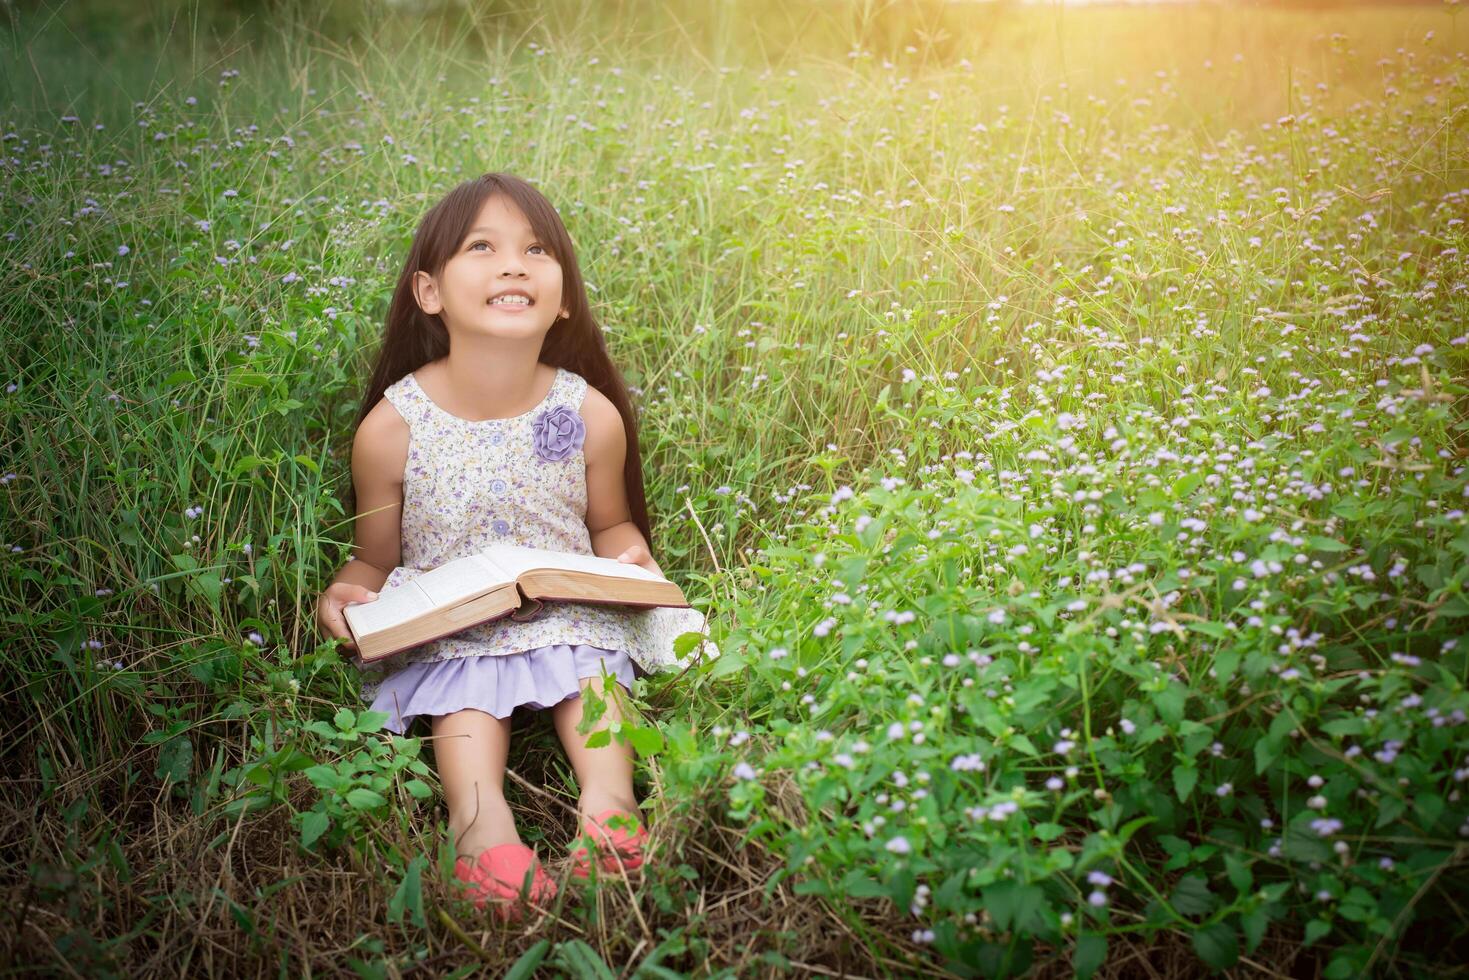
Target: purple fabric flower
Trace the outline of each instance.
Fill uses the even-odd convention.
[[[552,462],[564,460],[582,448],[585,436],[584,422],[574,410],[564,405],[559,405],[544,412],[532,422],[533,441],[536,453],[541,459]]]
[[[509,523],[503,519],[496,519],[492,524],[492,528],[495,533],[499,535],[505,535],[509,530]]]

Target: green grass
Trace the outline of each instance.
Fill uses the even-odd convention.
[[[618,7],[497,8],[477,21],[332,7],[326,21],[133,20],[105,6],[29,13],[11,25],[0,75],[2,114],[0,606],[9,624],[4,871],[13,913],[9,958],[51,972],[407,972],[533,965],[580,977],[596,959],[631,977],[805,972],[1125,975],[1135,954],[1175,977],[1221,968],[1292,975],[1437,975],[1467,954],[1469,594],[1466,37],[1450,6],[1315,13],[1229,8],[1121,10],[717,4],[636,17]],[[709,607],[722,657],[690,674],[639,682],[639,786],[663,849],[643,888],[567,903],[527,936],[490,928],[450,894],[433,768],[359,709],[356,672],[316,635],[311,609],[353,540],[342,506],[350,428],[400,258],[420,213],[458,180],[497,168],[535,180],[567,220],[613,355],[636,390],[656,559]],[[570,842],[571,771],[542,718],[513,741],[508,786],[524,838],[548,853]]]

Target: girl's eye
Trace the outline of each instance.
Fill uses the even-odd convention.
[[[476,241],[469,247],[473,250],[480,245],[488,245],[488,243],[484,241]],[[528,248],[541,249],[543,254],[546,254],[544,247],[538,244],[534,244]]]

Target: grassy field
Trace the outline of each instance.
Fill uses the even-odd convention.
[[[232,25],[184,5],[173,20],[92,4],[11,13],[0,64],[0,427],[0,604],[6,623],[1,853],[9,969],[29,975],[495,975],[621,976],[1427,976],[1469,961],[1469,530],[1468,35],[1454,5],[1327,13],[1227,7],[1058,9],[715,2],[458,10],[334,5]],[[685,674],[639,681],[638,784],[658,849],[643,886],[563,890],[553,913],[508,930],[455,896],[431,749],[360,711],[357,673],[315,631],[311,609],[353,541],[345,497],[350,429],[398,265],[422,210],[458,181],[494,169],[530,178],[556,203],[576,241],[595,309],[638,402],[655,557],[709,612],[722,656]],[[517,714],[507,787],[525,841],[556,857],[571,841],[576,790],[547,718]]]

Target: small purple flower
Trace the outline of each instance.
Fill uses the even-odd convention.
[[[503,519],[496,519],[491,525],[494,532],[498,535],[504,535],[508,533],[509,529],[509,525],[507,521]]]
[[[545,411],[532,422],[533,443],[537,455],[543,460],[553,462],[564,460],[582,448],[585,437],[585,425],[579,414],[565,405],[559,405]]]
[[[1310,822],[1311,828],[1317,832],[1319,836],[1326,837],[1338,832],[1343,828],[1343,824],[1341,820],[1333,818],[1318,818]]]

